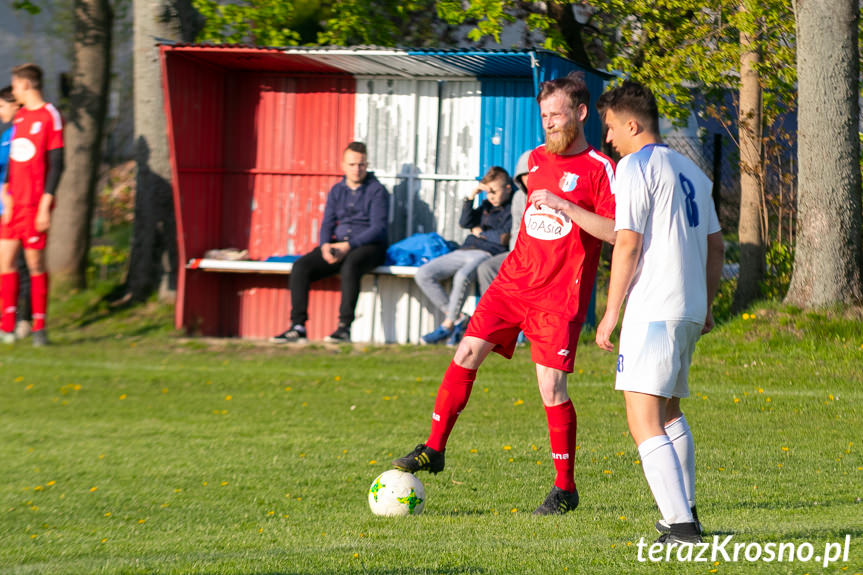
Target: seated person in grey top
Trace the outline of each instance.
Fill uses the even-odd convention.
[[[454,251],[429,261],[418,269],[415,278],[417,284],[434,305],[447,316],[438,328],[421,338],[423,344],[440,343],[446,340],[448,345],[456,345],[470,318],[460,312],[467,296],[467,289],[476,276],[476,269],[484,261],[493,256],[507,252],[512,224],[512,216],[510,203],[511,187],[509,175],[503,168],[495,166],[489,169],[479,184],[464,201],[460,222],[461,227],[472,230],[461,247]],[[478,208],[473,208],[474,200],[481,191],[488,195]],[[450,293],[446,292],[440,282],[452,277],[452,287]]]

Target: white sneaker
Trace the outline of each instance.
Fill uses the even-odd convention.
[[[24,339],[30,335],[32,331],[32,326],[30,321],[22,320],[17,322],[15,330],[15,335],[17,339]]]
[[[2,332],[2,335],[0,335],[0,341],[5,344],[10,345],[14,344],[16,340],[15,334],[11,332]]]

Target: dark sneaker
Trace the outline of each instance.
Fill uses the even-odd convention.
[[[670,529],[668,533],[664,533],[654,542],[667,545],[686,544],[694,544],[701,543],[702,539],[700,533],[700,527],[696,522],[690,523],[676,523],[670,525]]]
[[[281,344],[286,343],[291,343],[306,342],[307,340],[305,327],[295,326],[290,329],[276,336],[270,338],[270,343],[277,343]]]
[[[665,534],[670,532],[670,526],[662,518],[655,523],[655,527],[657,531],[661,534]],[[698,517],[696,506],[691,507],[691,512],[699,535],[703,535],[703,530]]]
[[[452,347],[457,346],[463,337],[471,316],[465,315],[454,324],[452,332],[446,342],[446,346]]]
[[[44,329],[36,331],[33,331],[31,335],[32,339],[32,345],[35,347],[42,347],[48,345],[47,335]]]
[[[543,503],[534,511],[533,515],[548,515],[563,514],[576,508],[579,503],[579,497],[577,489],[571,492],[563,490],[556,486],[554,486]]]
[[[331,334],[324,339],[325,342],[330,343],[350,343],[350,330],[349,326],[339,325],[337,329]]]
[[[401,458],[393,460],[392,465],[397,469],[412,473],[423,470],[431,473],[436,474],[444,469],[445,461],[445,450],[437,451],[423,444],[419,444],[413,451]]]
[[[443,326],[439,326],[435,330],[421,337],[421,344],[434,344],[441,343],[448,339],[453,334],[454,328],[444,328]]]

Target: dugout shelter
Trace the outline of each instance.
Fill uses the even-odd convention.
[[[461,200],[490,166],[501,165],[512,173],[520,154],[544,141],[536,98],[540,82],[582,69],[595,102],[607,77],[545,50],[419,50],[367,47],[279,48],[165,43],[160,48],[180,263],[174,325],[200,335],[263,339],[287,329],[290,310],[289,276],[291,263],[267,258],[305,254],[315,246],[328,190],[341,176],[341,153],[349,141],[358,140],[368,144],[370,169],[391,193],[389,224],[391,243],[418,232],[437,232],[449,240],[461,242],[468,231],[458,228]],[[440,321],[413,282],[414,268],[381,267],[364,279],[351,337],[353,341],[414,343]],[[340,295],[338,277],[313,283],[309,306],[309,338],[319,340],[335,328]],[[222,261],[204,257],[208,250],[227,248],[249,251],[246,260]],[[601,122],[592,108],[586,127],[587,140],[595,147],[601,146]]]

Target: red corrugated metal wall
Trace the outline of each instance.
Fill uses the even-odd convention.
[[[179,201],[181,205],[181,261],[202,256],[207,249],[232,247],[249,250],[251,259],[263,259],[276,254],[303,254],[317,245],[320,222],[328,190],[341,176],[341,152],[354,135],[355,81],[350,75],[303,76],[219,69],[170,53],[166,59],[173,125]],[[288,328],[290,305],[287,276],[228,274],[186,270],[178,293],[178,318],[187,329],[209,335],[264,338]],[[314,284],[309,307],[309,336],[320,339],[336,328],[339,298],[337,278]]]
[[[175,183],[174,195],[178,234],[178,255],[182,264],[190,257],[201,256],[204,250],[220,245],[222,233],[223,177],[222,170],[224,164],[223,147],[224,88],[225,76],[224,71],[210,66],[203,66],[185,57],[167,54],[165,64],[168,110],[168,133],[173,155],[172,165]],[[220,285],[199,272],[188,274],[181,264],[178,290],[177,323],[191,330],[211,334],[219,332]]]
[[[225,240],[247,248],[251,259],[264,259],[273,255],[306,253],[317,245],[320,224],[328,191],[341,175],[341,151],[353,138],[355,80],[348,76],[291,76],[255,73],[236,75],[228,84],[228,108],[239,112],[226,121],[226,146],[225,215],[233,223],[223,226],[233,234]],[[285,288],[289,279],[243,275],[233,277],[231,300],[237,305],[227,316],[236,318],[236,325],[226,326],[228,333],[251,338],[269,337],[289,328],[290,294]],[[311,338],[320,339],[336,328],[340,296],[337,279],[314,284],[310,297],[308,330]],[[248,224],[238,227],[238,220]]]

